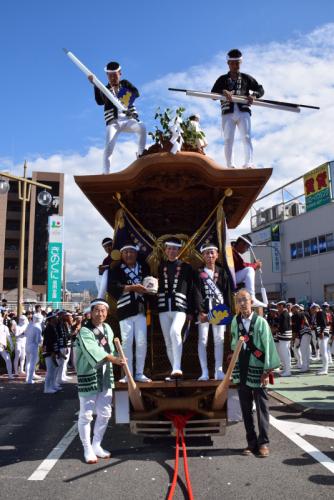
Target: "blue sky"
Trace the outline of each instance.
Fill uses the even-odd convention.
[[[109,226],[83,196],[73,181],[73,175],[101,173],[105,129],[102,109],[95,104],[92,88],[84,76],[64,54],[61,47],[68,47],[104,82],[104,65],[111,60],[117,60],[122,64],[124,77],[133,82],[142,93],[137,105],[142,119],[152,130],[155,107],[185,105],[190,113],[198,112],[209,143],[207,154],[223,166],[224,161],[219,108],[217,103],[172,94],[166,90],[170,86],[209,90],[218,76],[226,71],[226,51],[237,46],[244,52],[243,70],[253,75],[265,88],[265,97],[322,106],[319,112],[303,110],[300,115],[257,108],[253,112],[254,159],[257,166],[273,166],[274,172],[266,188],[267,192],[327,161],[334,159],[333,127],[334,105],[334,1],[284,0],[273,2],[259,0],[232,2],[223,0],[193,1],[113,1],[59,0],[55,2],[36,0],[3,1],[0,8],[1,104],[0,169],[9,168],[14,174],[21,173],[24,159],[28,160],[29,170],[60,171],[66,173],[65,196],[65,242],[69,280],[94,279],[97,266],[104,254],[99,242],[111,233]],[[123,169],[135,159],[136,145],[135,136],[125,135],[117,144],[113,157],[113,170]],[[245,218],[238,230],[244,232],[249,230],[249,218]],[[240,144],[236,141],[236,154],[240,164]],[[82,233],[87,228],[84,245],[82,245]]]
[[[100,109],[94,103],[90,86],[62,52],[62,47],[69,48],[103,79],[103,66],[111,59],[119,60],[124,68],[124,76],[141,88],[146,83],[157,79],[170,72],[181,72],[194,65],[204,65],[216,54],[229,48],[285,41],[334,20],[334,1],[325,0],[317,2],[306,0],[271,2],[260,0],[232,2],[223,0],[201,1],[114,1],[60,0],[53,2],[46,0],[14,1],[2,0],[1,5],[1,21],[0,38],[2,71],[1,86],[1,128],[0,157],[7,157],[15,163],[41,155],[45,156],[56,152],[87,151],[88,147],[103,140],[104,127]],[[145,112],[145,103],[149,102],[149,95],[145,95],[142,103],[137,103],[147,122],[151,114]]]

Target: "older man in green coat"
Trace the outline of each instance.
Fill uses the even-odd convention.
[[[233,381],[239,384],[239,398],[245,427],[248,446],[242,453],[246,456],[256,452],[260,457],[267,457],[269,453],[269,438],[268,434],[269,428],[269,419],[268,398],[266,390],[272,371],[280,366],[280,362],[270,328],[265,319],[252,310],[252,297],[246,289],[242,289],[237,293],[236,300],[240,313],[233,318],[231,326],[231,350],[235,349],[240,335],[245,338],[233,374]],[[258,421],[259,435],[256,434],[252,409],[255,400]]]
[[[75,348],[75,352],[80,408],[78,423],[79,434],[83,445],[85,461],[89,463],[96,463],[98,458],[110,458],[110,453],[102,448],[101,443],[107,427],[111,414],[112,389],[114,388],[114,380],[112,364],[123,365],[124,363],[120,358],[116,357],[113,341],[113,333],[109,325],[105,323],[108,312],[108,303],[101,299],[95,299],[91,304],[91,319],[80,331],[77,337]],[[93,441],[91,441],[91,423],[96,412]]]

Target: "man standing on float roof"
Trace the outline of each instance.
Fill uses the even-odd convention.
[[[138,90],[128,80],[121,80],[121,66],[116,62],[109,62],[105,68],[108,79],[108,83],[106,86],[127,109],[125,113],[119,111],[115,105],[94,85],[95,99],[98,105],[104,105],[104,115],[107,128],[103,164],[104,162],[104,174],[109,174],[111,165],[110,161],[118,136],[121,132],[134,133],[139,134],[138,157],[142,154],[145,148],[146,142],[146,128],[143,122],[139,120],[134,103],[135,99],[140,96]],[[88,79],[93,84],[93,75],[89,75]]]
[[[242,60],[242,54],[240,50],[236,49],[231,49],[227,55],[227,63],[229,67],[229,72],[219,77],[212,88],[211,92],[223,94],[226,98],[226,101],[221,101],[222,119],[222,125],[224,137],[224,149],[226,161],[226,166],[230,168],[235,168],[233,152],[233,146],[236,126],[238,127],[244,147],[244,163],[243,168],[253,168],[253,151],[251,139],[251,113],[250,106],[256,98],[261,98],[264,94],[264,89],[252,76],[240,72],[240,68]],[[233,95],[247,97],[248,103],[232,103],[232,97]]]

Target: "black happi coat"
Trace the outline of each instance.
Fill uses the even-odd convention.
[[[99,105],[104,105],[104,114],[106,125],[109,125],[113,120],[118,118],[118,109],[101,91],[101,90],[94,85],[94,91],[96,103]],[[130,82],[126,80],[121,80],[119,84],[120,90],[123,88],[127,89],[137,97],[139,97],[139,93],[137,89]],[[137,119],[138,117],[135,106],[133,105],[128,108],[129,117],[130,116]],[[109,83],[105,86],[109,90],[111,90],[111,86]],[[114,96],[117,97],[117,95]]]
[[[278,320],[278,326],[277,339],[283,341],[290,341],[292,338],[291,321],[289,313],[285,308],[279,315]]]
[[[117,311],[118,319],[122,320],[135,315],[142,311],[146,310],[147,301],[145,295],[136,294],[133,292],[124,292],[124,286],[134,284],[133,282],[124,269],[126,267],[124,263],[120,263],[108,271],[108,284],[107,291],[117,302]],[[139,263],[137,259],[138,269],[138,275],[140,284],[142,284],[143,279],[151,274],[146,263]]]
[[[195,283],[199,294],[199,308],[198,312],[204,312],[206,315],[209,311],[210,307],[210,298],[211,300],[211,308],[219,304],[218,298],[210,289],[207,284],[205,280],[200,277],[200,274],[204,271],[204,267],[198,268],[198,279]],[[215,268],[214,278],[213,280],[223,296],[224,301],[225,305],[228,301],[228,294],[226,285],[226,281],[224,278],[224,272],[222,268],[216,265]]]
[[[197,279],[196,273],[190,265],[179,260],[173,262],[167,261],[162,262],[159,267],[158,274],[159,285],[158,292],[158,312],[165,312],[169,310],[169,298],[171,301],[171,311],[181,311],[190,314],[199,307],[195,303],[195,290],[194,283]]]
[[[228,73],[219,77],[212,88],[211,92],[216,93],[223,93],[224,89],[230,92],[237,96],[249,96],[251,90],[257,99],[264,95],[264,88],[251,76],[244,73],[239,73],[239,76],[237,80],[232,80],[230,73]],[[226,101],[221,101],[222,114],[233,113],[235,104],[243,112],[247,112],[251,114],[250,106],[247,104],[235,103]]]

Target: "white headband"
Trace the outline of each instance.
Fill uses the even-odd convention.
[[[242,61],[242,56],[240,57],[231,57],[227,56],[227,61]]]
[[[117,69],[113,70],[108,70],[107,67],[104,67],[105,74],[106,73],[115,73],[120,71],[121,70],[121,66],[120,65]]]
[[[166,241],[165,244],[166,246],[170,246],[180,248],[182,247],[182,244],[170,241]]]
[[[214,250],[218,251],[218,247],[215,245],[202,245],[200,249],[201,254],[202,253],[207,250]]]
[[[137,253],[139,249],[137,246],[133,245],[125,245],[120,249],[120,253],[121,252],[127,249],[132,249],[136,251]]]
[[[107,302],[102,299],[97,299],[93,300],[90,304],[90,309],[92,309],[97,305],[103,305],[109,309],[109,305],[108,302]]]
[[[250,241],[246,238],[242,236],[239,236],[239,238],[243,240],[245,242],[250,246],[253,246],[252,242]]]

